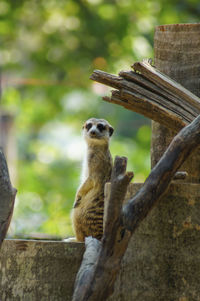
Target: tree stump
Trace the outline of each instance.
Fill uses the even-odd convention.
[[[156,68],[178,82],[200,98],[200,67],[199,69],[200,61],[199,51],[200,43],[200,24],[177,24],[175,25],[168,25],[158,26],[155,31],[154,44],[154,61]],[[156,164],[173,138],[175,134],[174,132],[156,122],[152,122],[152,142],[151,157],[152,167]],[[183,163],[182,169],[188,172],[187,182],[196,183],[200,183],[200,148],[198,148],[194,154]]]

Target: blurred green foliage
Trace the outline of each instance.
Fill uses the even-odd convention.
[[[135,171],[135,181],[144,181],[150,170],[150,122],[141,116],[128,111],[120,107],[101,102],[101,96],[107,94],[109,89],[90,81],[89,77],[94,69],[101,69],[109,72],[117,73],[122,69],[129,69],[132,62],[148,57],[153,57],[153,43],[154,27],[161,24],[174,23],[190,23],[199,21],[200,5],[199,0],[170,0],[166,1],[156,0],[143,1],[119,0],[58,0],[41,1],[31,0],[0,0],[0,61],[2,72],[2,108],[7,109],[15,115],[18,156],[17,169],[18,179],[15,185],[18,189],[18,193],[14,216],[11,228],[11,235],[39,232],[57,235],[64,237],[72,234],[70,214],[75,192],[78,185],[83,151],[83,144],[81,136],[81,128],[84,121],[92,116],[108,119],[115,129],[115,133],[111,143],[111,150],[113,155],[126,155],[129,159],[128,169]]]

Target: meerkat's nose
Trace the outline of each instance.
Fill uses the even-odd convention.
[[[93,136],[97,134],[96,133],[95,130],[93,130],[89,133]]]

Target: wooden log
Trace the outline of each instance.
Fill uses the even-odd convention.
[[[183,86],[197,96],[200,97],[200,58],[198,49],[200,45],[200,23],[196,24],[181,24],[157,26],[155,29],[154,44],[154,51],[155,55],[154,62],[156,69],[160,71]],[[168,128],[157,123],[153,122],[152,125],[152,157],[151,155],[152,168],[158,162],[164,152],[176,133]],[[192,156],[191,155],[180,169],[188,172],[187,182],[194,183],[200,183],[200,147]],[[199,106],[198,104],[197,113]]]
[[[1,165],[0,172],[0,248],[3,241],[6,235],[12,216],[13,211],[16,192],[16,189],[12,187],[10,180],[7,166],[5,158],[1,148],[0,149],[0,167]]]

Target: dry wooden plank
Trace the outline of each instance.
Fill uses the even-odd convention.
[[[125,90],[134,95],[135,94],[142,98],[143,100],[144,96],[147,100],[151,102],[159,105],[171,112],[177,114],[182,119],[186,121],[187,122],[191,122],[195,117],[188,112],[187,112],[180,106],[178,106],[172,102],[167,100],[167,99],[162,96],[160,96],[155,93],[153,93],[147,89],[144,89],[140,86],[136,84],[132,83],[130,84],[126,84],[122,85],[124,86],[121,91],[123,91]]]
[[[103,97],[103,100],[123,106],[125,108],[130,110],[141,114],[162,124],[171,128],[172,130],[177,131],[184,127],[187,123],[185,121],[175,114],[172,114],[172,112],[159,105],[160,104],[153,103],[144,97],[142,99],[141,96],[135,94],[131,94],[130,91],[124,91],[126,90],[121,91],[113,90],[111,98],[105,97]]]
[[[152,81],[157,85],[160,87],[164,87],[173,94],[177,95],[185,100],[197,109],[198,114],[200,114],[200,99],[195,95],[191,92],[178,83],[167,76],[152,66],[146,60],[142,62],[137,62],[132,65],[132,68],[136,71],[140,72],[143,76]]]
[[[133,71],[119,71],[119,76],[130,81],[132,81],[138,84],[139,85],[144,87],[150,91],[162,96],[168,100],[181,108],[193,116],[194,118],[198,116],[198,112],[190,103],[186,102],[182,99],[171,93],[164,87],[160,86],[160,87],[147,79],[143,75]]]
[[[115,88],[120,90],[120,98],[125,90],[131,92],[128,94],[134,94],[139,102],[137,102],[137,106],[135,106],[135,99],[134,102],[134,106],[132,109],[130,106],[123,103],[123,106],[139,113],[142,113],[143,115],[156,121],[160,120],[161,123],[175,130],[179,130],[184,126],[182,125],[190,122],[196,117],[194,113],[195,109],[192,113],[187,110],[181,105],[179,106],[169,99],[151,91],[151,87],[145,88],[144,85],[138,84],[124,79],[124,78],[98,70],[95,70],[90,78],[101,83]],[[144,107],[142,103],[144,99],[146,106],[148,102],[154,103],[158,109],[158,110],[154,110],[154,113],[162,115],[163,118],[161,120],[160,116],[155,116],[149,113],[149,104],[147,108],[141,111],[138,111],[138,107],[140,106]],[[176,120],[176,129],[174,123],[168,124],[169,120],[167,117],[167,123],[164,119],[163,113],[159,113],[159,107],[163,111],[168,111],[168,114],[172,114],[172,118],[176,115],[175,119],[177,120],[181,119],[181,123],[179,127]],[[119,101],[115,99],[115,104]],[[125,99],[123,97],[123,102]],[[151,113],[153,110],[151,108]]]
[[[177,110],[175,106],[170,103],[171,104],[168,104],[163,101],[161,101],[162,99],[155,96],[154,98],[149,95],[142,94],[125,89],[121,89],[120,92],[121,97],[125,97],[131,103],[132,98],[136,98],[142,102],[145,101],[147,104],[150,103],[154,106],[161,108],[177,119],[179,120],[179,119],[183,121],[186,124],[190,123],[194,118],[194,117],[185,116],[184,111],[182,113],[182,110]]]
[[[198,112],[196,108],[194,108],[191,104],[186,102],[183,100],[176,98],[176,96],[168,93],[164,90],[158,87],[150,81],[133,72],[126,73],[123,71],[120,72],[121,77],[99,70],[94,70],[94,71],[90,78],[93,80],[112,87],[118,89],[126,88],[140,93],[143,95],[148,97],[152,99],[157,99],[159,103],[162,103],[166,107],[172,108],[172,110],[177,110],[177,112],[180,112],[180,115],[190,122],[196,117],[198,116]],[[124,79],[124,76],[127,76],[129,80]]]
[[[117,76],[100,70],[94,70],[90,78],[91,79],[98,82],[108,86],[110,86],[117,89],[120,89],[122,84],[121,83],[123,80],[123,78]]]

